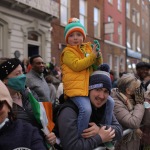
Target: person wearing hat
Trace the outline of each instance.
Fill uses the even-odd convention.
[[[140,79],[141,81],[142,86],[145,90],[145,82],[146,84],[145,79],[146,78],[150,75],[150,63],[144,62],[140,62],[136,64],[136,77]]]
[[[43,139],[39,133],[38,129],[37,128],[32,126],[32,125],[21,120],[16,120],[12,111],[12,108],[13,102],[9,92],[7,88],[3,83],[4,82],[0,81],[0,149],[3,150],[18,149],[25,148],[23,149],[42,150],[46,150],[46,148],[44,145]]]
[[[16,58],[11,58],[4,61],[4,62],[0,64],[0,80],[5,84],[9,91],[12,99],[13,101],[13,105],[12,110],[15,115],[16,115],[17,119],[25,120],[27,122],[31,123],[32,125],[37,127],[43,136],[44,139],[45,137],[41,131],[41,125],[39,125],[33,113],[31,104],[29,100],[29,92],[25,86],[26,79],[26,75],[24,74],[23,73],[20,60]],[[50,144],[53,144],[51,145],[55,144],[56,138],[55,134],[51,132],[50,135],[46,136],[46,137]],[[39,100],[37,95],[36,93],[32,91],[33,96],[37,99],[37,101]],[[53,140],[53,143],[52,142]]]
[[[113,140],[117,140],[121,139],[122,135],[122,128],[121,126],[116,119],[112,111],[112,119],[110,125],[106,124],[106,109],[109,109],[109,105],[107,105],[108,101],[108,96],[110,95],[111,87],[111,80],[108,72],[100,70],[97,71],[94,71],[91,75],[89,79],[89,97],[92,108],[92,113],[90,119],[89,128],[87,128],[82,132],[82,136],[80,138],[78,135],[78,127],[77,123],[78,117],[78,108],[72,101],[68,100],[63,104],[62,105],[59,112],[56,125],[57,125],[57,133],[59,133],[59,135],[62,147],[66,150],[91,150],[100,146],[101,146],[106,150],[104,143]],[[69,104],[67,103],[71,103],[71,105]]]
[[[118,88],[116,88],[112,89],[111,94],[115,102],[114,111],[114,113],[118,121],[122,126],[124,130],[131,129],[133,130],[130,132],[118,141],[115,145],[115,150],[138,150],[140,146],[140,140],[143,134],[140,128],[145,110],[144,105],[144,92],[142,89],[141,85],[141,81],[134,76],[136,75],[129,73],[125,74],[123,74],[121,78],[118,79]]]
[[[2,80],[4,84],[5,84],[8,89],[13,100],[13,112],[16,114],[17,118],[25,120],[31,123],[33,124],[31,125],[37,126],[37,123],[33,114],[32,111],[31,105],[28,99],[28,92],[26,88],[25,89],[26,76],[22,71],[21,62],[19,59],[15,58],[10,58],[12,59],[7,59],[7,60],[0,64],[0,80]],[[38,100],[38,95],[37,97],[36,93],[33,93],[35,98]]]
[[[88,93],[89,77],[90,75],[93,71],[93,65],[99,66],[102,62],[102,53],[96,50],[99,47],[98,44],[94,44],[92,49],[91,42],[83,43],[85,41],[86,37],[86,31],[85,27],[81,24],[78,18],[70,18],[65,28],[64,35],[67,45],[64,49],[61,55],[61,59],[62,79],[63,85],[65,98],[70,97],[73,102],[77,105],[79,109],[78,124],[78,132],[79,136],[80,136],[83,130],[88,127],[88,123],[90,118],[91,112],[91,108],[90,101],[88,97]]]

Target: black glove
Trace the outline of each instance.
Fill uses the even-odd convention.
[[[144,102],[144,90],[141,86],[135,89],[135,100],[136,104],[143,104]]]

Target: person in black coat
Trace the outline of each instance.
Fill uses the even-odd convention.
[[[24,149],[41,150],[46,150],[46,148],[44,144],[43,138],[41,137],[37,128],[32,126],[32,125],[24,121],[19,119],[20,120],[15,119],[14,115],[12,112],[12,99],[9,92],[7,88],[3,83],[4,82],[0,81],[0,150],[8,150],[24,148]]]

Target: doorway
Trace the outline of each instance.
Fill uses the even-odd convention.
[[[34,55],[38,55],[39,53],[39,46],[35,45],[28,44],[28,57],[30,57]]]

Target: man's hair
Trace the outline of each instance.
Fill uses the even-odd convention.
[[[42,58],[40,55],[35,55],[31,57],[30,60],[30,64],[33,64],[34,59],[39,57]]]
[[[145,67],[149,69],[150,69],[150,63],[144,62],[140,62],[136,64],[136,70],[141,68]]]

